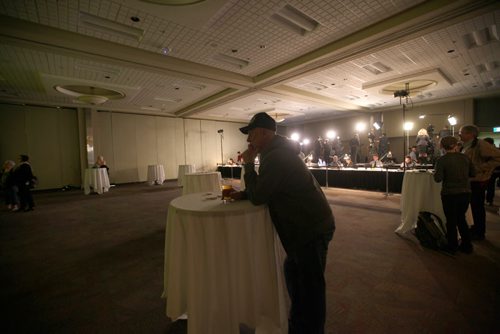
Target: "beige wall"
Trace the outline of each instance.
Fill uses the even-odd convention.
[[[103,112],[94,112],[92,118],[94,133],[94,149],[95,155],[104,155],[110,170],[110,180],[115,183],[138,182],[147,180],[147,165],[163,164],[167,179],[177,179],[178,165],[183,164],[193,164],[198,171],[215,171],[217,163],[221,163],[221,153],[220,136],[216,130],[224,129],[223,147],[224,161],[235,156],[237,151],[245,148],[246,137],[237,130],[244,124],[201,120],[148,116]]]
[[[113,183],[141,182],[147,180],[147,166],[151,164],[163,164],[167,179],[177,179],[178,164],[194,164],[199,171],[212,171],[216,169],[216,164],[221,162],[221,137],[216,130],[224,129],[223,145],[224,162],[231,157],[236,158],[236,151],[246,149],[246,136],[240,133],[238,129],[245,124],[224,122],[126,114],[122,113],[100,112],[93,110],[91,114],[94,154],[104,156],[110,169],[110,178]],[[39,189],[53,189],[68,185],[80,186],[82,182],[82,169],[88,166],[86,158],[85,132],[85,124],[79,124],[78,110],[0,105],[0,158],[2,162],[8,159],[17,160],[18,155],[26,153],[31,157],[32,165],[35,173],[40,179]],[[84,122],[84,117],[80,117],[80,123]]]
[[[6,160],[14,160],[17,164],[19,154],[26,154],[30,156],[33,172],[39,179],[39,189],[59,188],[65,185],[80,185],[79,147],[77,111],[73,109],[63,109],[6,105],[0,105],[0,159],[2,163]]]

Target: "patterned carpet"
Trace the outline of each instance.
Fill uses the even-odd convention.
[[[104,195],[84,195],[81,190],[43,192],[35,193],[36,211],[25,213],[0,212],[0,274],[2,313],[2,333],[186,333],[187,321],[171,322],[165,315],[165,301],[161,299],[163,270],[164,234],[168,203],[182,193],[174,180],[159,186],[148,186],[144,184],[119,185]],[[500,218],[496,206],[487,208],[487,240],[475,243],[475,252],[470,255],[459,254],[452,256],[422,248],[412,240],[401,238],[393,232],[400,222],[399,195],[385,196],[381,193],[328,188],[325,192],[333,208],[337,223],[337,230],[329,251],[327,270],[327,333],[500,333]],[[253,333],[252,329],[242,326],[241,333]],[[495,203],[500,204],[499,195]]]

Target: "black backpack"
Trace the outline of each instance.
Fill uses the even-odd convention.
[[[434,214],[430,212],[423,211],[419,213],[417,223],[415,230],[415,234],[420,243],[424,247],[429,248],[435,250],[445,250],[447,246],[446,228],[440,218]]]

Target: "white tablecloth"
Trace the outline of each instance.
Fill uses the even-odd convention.
[[[110,186],[108,174],[106,168],[89,168],[85,170],[84,179],[84,192],[86,195],[90,194],[91,190],[99,194],[109,191]]]
[[[167,298],[166,305],[166,315],[174,320],[186,313],[188,314],[188,334],[239,334],[239,324],[243,323],[252,328],[256,328],[256,333],[287,333],[287,324],[288,302],[282,266],[284,258],[284,251],[272,224],[267,207],[253,205],[248,201],[240,201],[224,204],[216,194],[209,196],[205,193],[195,193],[176,198],[170,203],[167,220],[165,250],[164,287],[163,297]]]
[[[165,174],[163,165],[148,165],[148,167],[147,182],[152,185],[155,184],[162,184],[165,180]]]
[[[196,171],[194,165],[179,165],[178,168],[178,186],[183,186],[184,182],[183,183],[184,177],[184,175],[189,173],[193,173]]]
[[[220,172],[205,172],[201,173],[192,173],[184,175],[183,191],[183,195],[200,192],[210,192],[221,193],[221,176]]]
[[[401,225],[396,229],[396,233],[404,234],[412,230],[415,226],[420,211],[427,211],[435,214],[442,219],[443,223],[447,223],[444,214],[440,195],[442,184],[434,181],[432,173],[427,171],[423,172],[415,171],[406,171],[403,180],[401,199]]]

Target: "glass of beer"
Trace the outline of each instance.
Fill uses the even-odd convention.
[[[230,200],[231,198],[230,194],[233,192],[233,188],[231,182],[227,180],[223,180],[222,187],[222,200]]]

